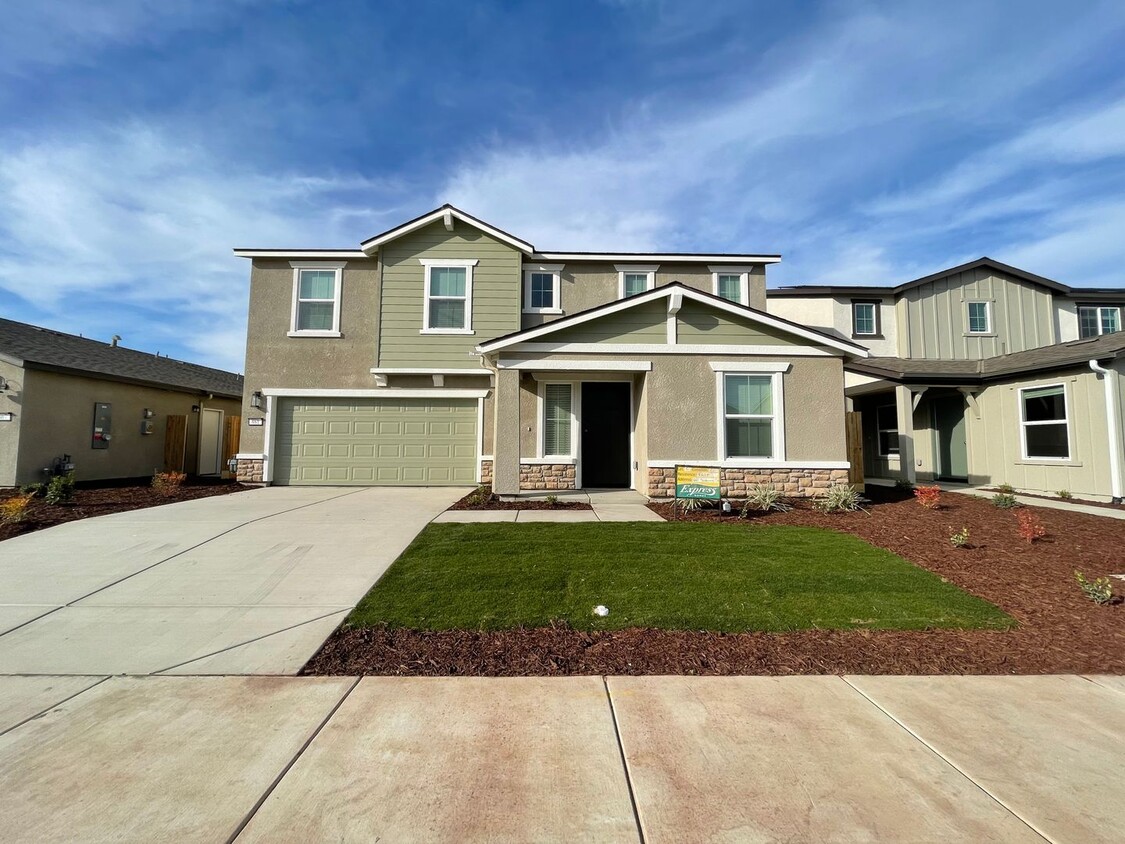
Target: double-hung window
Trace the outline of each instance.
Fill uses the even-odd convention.
[[[524,313],[562,314],[560,275],[563,265],[533,265],[524,269]]]
[[[619,298],[626,298],[652,289],[655,285],[655,275],[658,265],[614,265],[618,273]]]
[[[1060,384],[1041,387],[1025,388],[1019,391],[1020,401],[1023,454],[1024,459],[1068,460],[1070,456],[1068,413],[1065,386]]]
[[[340,308],[343,262],[322,262],[308,263],[290,262],[294,272],[293,298],[289,336],[340,337]]]
[[[876,423],[878,443],[878,455],[882,457],[891,456],[898,456],[900,452],[896,405],[890,404],[876,407]]]
[[[725,373],[722,380],[724,397],[723,402],[724,412],[725,458],[774,458],[776,451],[777,438],[775,430],[777,419],[774,385],[781,375],[749,373]]]
[[[709,266],[712,276],[712,292],[719,297],[738,304],[749,305],[749,283],[750,267],[738,266]]]
[[[569,383],[544,383],[541,403],[543,408],[541,457],[573,457],[573,448],[574,415],[573,410],[573,385]]]
[[[992,333],[991,316],[991,307],[988,301],[969,301],[967,305],[967,333],[975,335],[986,335]]]
[[[473,270],[478,262],[474,260],[440,260],[420,259],[425,272],[424,288],[423,327],[421,333],[448,334],[472,334],[472,302]]]
[[[1121,318],[1121,310],[1119,306],[1078,306],[1078,313],[1080,337],[1085,338],[1116,332],[1120,330]]]
[[[853,337],[874,337],[879,335],[879,303],[871,301],[854,301],[852,305]]]

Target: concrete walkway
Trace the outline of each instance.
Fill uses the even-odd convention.
[[[1125,680],[1119,677],[624,677],[528,678],[0,677],[0,807],[8,837],[31,841],[113,840],[256,841],[754,841],[1118,842],[1125,820],[1125,785],[1119,767],[1125,748]]]
[[[436,518],[435,522],[469,523],[478,522],[591,522],[628,521],[664,521],[661,517],[646,506],[647,499],[633,490],[570,490],[559,492],[557,496],[563,502],[577,501],[590,504],[593,510],[467,510],[447,511]],[[526,500],[545,500],[546,496],[526,496]]]
[[[290,488],[274,487],[77,521],[0,542],[0,674],[144,674],[157,672],[203,674],[295,674],[343,618],[428,521],[463,494],[461,489]]]
[[[1100,507],[1054,498],[1045,498],[1016,494],[1014,496],[1017,502],[1025,506],[1054,509],[1121,520],[1125,519],[1125,509],[1119,509],[1108,507]],[[977,496],[991,499],[996,493],[994,487],[978,486],[969,486],[958,484],[939,483],[938,485],[945,491]]]

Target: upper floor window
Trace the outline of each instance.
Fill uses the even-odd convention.
[[[743,305],[749,305],[749,267],[733,267],[711,266],[712,280],[712,292],[719,297]]]
[[[523,312],[530,313],[562,314],[561,306],[560,273],[563,265],[536,265],[524,270],[524,301]]]
[[[1080,337],[1085,338],[1116,332],[1120,330],[1121,318],[1121,308],[1117,306],[1078,306],[1078,313]]]
[[[317,262],[307,263],[291,262],[294,272],[294,288],[289,336],[340,337],[340,306],[343,262]]]
[[[969,334],[992,334],[990,303],[985,301],[969,301],[967,305],[967,328]]]
[[[615,265],[618,272],[619,298],[631,296],[653,289],[655,285],[655,273],[658,267],[657,265]]]
[[[852,332],[854,337],[868,336],[872,337],[880,335],[880,328],[879,303],[871,301],[853,301],[852,306]]]
[[[453,260],[419,259],[423,265],[425,274],[423,321],[422,333],[449,334],[472,334],[472,304],[473,270],[478,260]]]
[[[1025,388],[1020,390],[1023,455],[1024,459],[1067,460],[1070,455],[1068,413],[1065,387],[1062,383],[1043,387]]]

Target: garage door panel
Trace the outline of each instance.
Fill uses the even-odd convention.
[[[380,485],[474,484],[477,476],[477,401],[473,399],[362,399],[329,401],[314,399],[280,399],[276,432],[274,482],[279,484]]]

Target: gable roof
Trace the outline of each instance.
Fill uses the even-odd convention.
[[[202,366],[10,320],[0,318],[0,353],[23,365],[141,384],[189,392],[205,393],[232,398],[241,398],[243,391],[243,377],[235,373]]]
[[[863,346],[767,313],[722,298],[687,286],[677,281],[612,302],[595,307],[542,325],[510,333],[479,344],[476,348],[477,353],[485,354],[555,333],[592,320],[657,300],[678,296],[700,302],[735,315],[811,341],[817,344],[831,347],[856,357],[868,357],[869,353]],[[684,345],[685,354],[690,352],[691,345]]]
[[[397,226],[362,242],[361,247],[365,253],[371,254],[378,250],[379,246],[436,222],[443,221],[448,230],[452,230],[454,219],[458,219],[480,230],[526,254],[534,253],[534,246],[447,203],[436,209]]]

